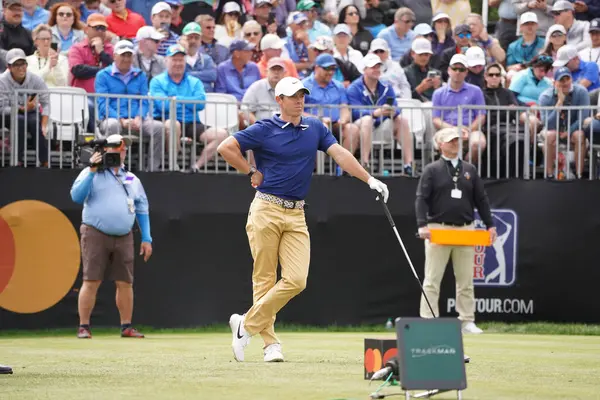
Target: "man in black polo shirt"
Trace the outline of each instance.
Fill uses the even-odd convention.
[[[4,0],[3,5],[3,17],[0,23],[0,48],[7,50],[18,48],[22,49],[26,55],[32,55],[34,50],[34,45],[31,32],[24,28],[22,24],[23,15],[24,11],[20,0]]]
[[[474,323],[475,303],[473,279],[473,266],[475,251],[473,246],[454,246],[431,244],[429,228],[449,228],[470,230],[474,229],[474,208],[476,208],[491,235],[492,243],[497,237],[486,192],[475,166],[459,159],[459,133],[456,127],[442,129],[437,132],[435,140],[442,154],[440,159],[426,166],[420,179],[417,190],[416,211],[419,235],[425,242],[425,277],[423,285],[426,294],[436,315],[440,316],[438,309],[440,286],[448,261],[451,255],[456,282],[456,306],[464,333],[483,333]],[[433,318],[424,298],[421,298],[420,312],[421,318]]]

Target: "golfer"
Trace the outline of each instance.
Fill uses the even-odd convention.
[[[311,93],[298,78],[285,77],[275,86],[275,96],[281,112],[270,119],[264,119],[230,137],[220,144],[218,151],[226,161],[239,171],[249,176],[252,185],[257,191],[249,211],[246,229],[254,262],[253,275],[253,305],[245,315],[233,314],[229,321],[233,336],[232,346],[235,359],[240,362],[244,360],[244,350],[253,335],[260,334],[264,341],[264,362],[284,361],[280,342],[274,331],[275,316],[289,301],[306,287],[310,257],[310,240],[305,218],[305,198],[308,191],[318,149],[331,156],[342,169],[368,184],[370,188],[382,194],[386,202],[389,196],[387,185],[369,175],[349,152],[340,145],[319,119],[303,116],[305,95]],[[253,150],[257,168],[250,165],[242,155],[248,150]],[[281,266],[281,279],[276,283],[278,262]]]
[[[488,198],[475,166],[458,158],[460,133],[456,127],[439,130],[435,135],[435,139],[441,151],[441,158],[425,167],[417,188],[416,211],[419,237],[425,240],[425,268],[424,291],[432,306],[435,316],[439,316],[438,304],[441,282],[449,259],[451,256],[456,282],[456,306],[464,333],[482,333],[482,330],[475,325],[474,320],[475,304],[473,278],[473,270],[475,251],[474,246],[453,246],[433,244],[430,241],[430,228],[474,230],[474,207],[476,207],[491,235],[492,243],[496,238],[496,230],[494,226]],[[421,297],[420,316],[424,318],[432,318],[431,312],[424,297]]]

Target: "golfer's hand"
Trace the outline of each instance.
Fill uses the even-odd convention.
[[[418,229],[418,231],[419,237],[422,239],[430,239],[430,232],[428,228],[429,227],[422,227]]]
[[[495,227],[491,227],[493,228],[489,228],[488,231],[490,232],[491,244],[492,242],[493,244],[497,237],[497,232]]]
[[[146,242],[142,242],[141,245],[140,251],[140,255],[143,255],[144,257],[144,262],[147,262],[150,257],[151,257],[152,253],[152,247],[151,243]]]
[[[381,194],[383,196],[384,202],[388,203],[387,202],[389,195],[389,191],[387,185],[373,177],[370,177],[367,183],[368,183],[370,189],[375,190]]]
[[[251,180],[251,184],[253,188],[256,188],[262,184],[264,178],[263,174],[259,171],[257,171],[252,175]]]

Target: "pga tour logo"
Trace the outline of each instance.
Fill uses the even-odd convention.
[[[517,233],[517,216],[514,211],[505,209],[491,209],[492,215],[497,232],[497,238],[492,246],[487,247],[479,246],[475,246],[474,269],[474,286],[511,286],[515,283],[516,279]],[[475,216],[475,227],[485,229],[485,225],[476,211]]]

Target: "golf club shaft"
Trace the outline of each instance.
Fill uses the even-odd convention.
[[[381,203],[383,207],[385,213],[400,244],[413,274],[418,283],[424,298],[434,319],[436,315],[434,311],[424,290],[423,286],[417,273],[414,267],[410,257],[400,236],[395,223],[387,205],[384,200],[382,196],[378,196],[378,199]]]

